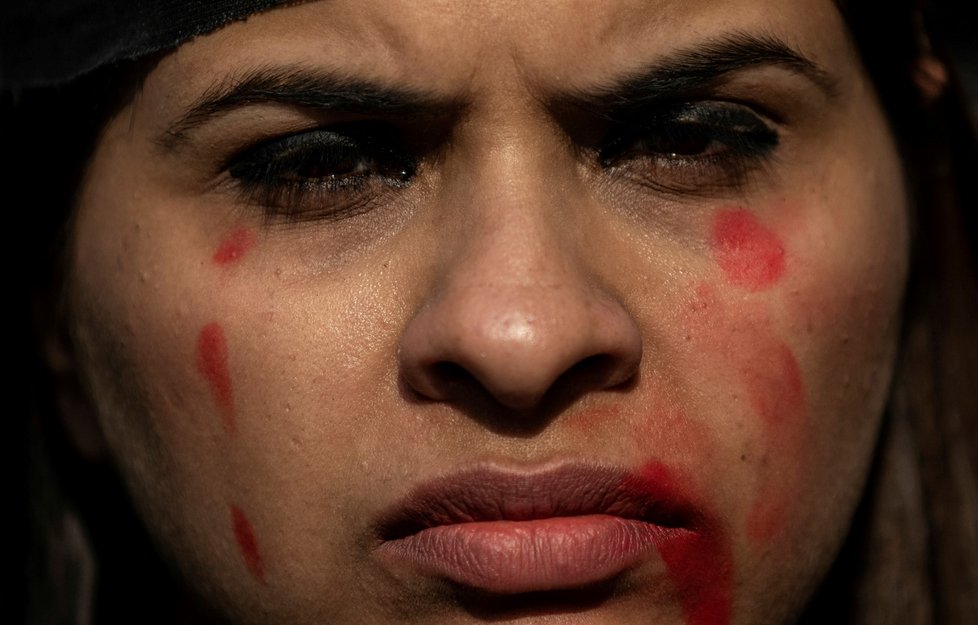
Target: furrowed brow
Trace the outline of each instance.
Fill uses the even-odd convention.
[[[760,36],[744,33],[734,33],[723,38],[715,40],[681,51],[653,64],[646,69],[607,86],[600,87],[590,92],[571,93],[557,98],[558,104],[612,112],[626,110],[654,102],[674,99],[712,87],[737,72],[756,67],[777,66],[799,75],[811,82],[830,99],[835,98],[838,92],[837,81],[816,63],[774,36]]]
[[[449,98],[434,96],[414,90],[305,69],[259,68],[241,76],[226,80],[211,87],[159,136],[157,144],[168,152],[182,144],[192,130],[231,112],[248,106],[271,103],[314,110],[385,116],[418,117],[440,114],[460,106]]]

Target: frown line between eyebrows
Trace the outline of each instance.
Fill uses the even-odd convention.
[[[838,81],[818,64],[773,35],[757,35],[741,32],[735,32],[717,39],[713,39],[670,54],[666,58],[652,62],[644,69],[592,90],[584,90],[554,99],[558,105],[603,111],[611,114],[649,103],[683,97],[695,92],[709,89],[736,72],[767,66],[781,67],[808,80],[829,99],[834,99],[839,95]]]
[[[414,90],[303,67],[264,67],[248,71],[243,74],[221,80],[208,89],[173,123],[162,132],[156,142],[161,149],[170,153],[185,142],[191,131],[234,110],[253,105],[274,103],[312,110],[404,117],[426,117],[461,108],[460,104],[451,99]]]

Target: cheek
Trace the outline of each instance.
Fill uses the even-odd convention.
[[[148,525],[165,536],[175,553],[183,553],[191,562],[202,553],[226,562],[225,573],[249,578],[264,585],[270,567],[261,533],[263,516],[250,516],[263,508],[248,485],[262,468],[253,456],[254,415],[248,404],[255,399],[242,384],[259,359],[252,356],[261,309],[244,294],[260,292],[243,286],[249,280],[243,263],[261,248],[253,230],[237,229],[208,245],[196,239],[179,244],[180,254],[150,245],[142,234],[165,228],[151,228],[149,216],[144,224],[133,223],[117,246],[80,245],[75,267],[101,267],[73,278],[72,288],[79,349],[85,356],[99,418]],[[191,535],[168,535],[171,527],[195,528]],[[110,267],[118,267],[115,281],[98,280]]]
[[[816,337],[809,335],[798,337],[793,330],[801,323],[783,304],[785,297],[795,292],[801,269],[798,258],[805,256],[787,243],[795,232],[783,233],[785,225],[773,226],[761,222],[754,212],[740,207],[721,208],[712,216],[708,241],[716,277],[694,284],[681,321],[693,367],[717,385],[708,391],[713,412],[722,406],[724,414],[715,418],[740,432],[740,463],[751,468],[750,485],[739,523],[745,536],[756,545],[766,544],[780,536],[800,512],[797,496],[812,472],[812,446],[815,438],[810,407],[811,388],[796,352],[799,348],[807,353]],[[756,214],[782,215],[789,211],[782,205]],[[810,283],[809,288],[824,288]]]
[[[254,230],[247,228],[238,228],[229,234],[219,245],[212,256],[212,263],[218,266],[229,266],[235,264],[243,259],[243,258],[257,242],[257,236]]]
[[[693,285],[682,319],[691,367],[719,384],[711,396],[718,423],[734,423],[742,431],[740,457],[752,474],[739,523],[745,536],[753,545],[787,544],[814,523],[833,523],[829,508],[848,509],[848,504],[832,504],[841,492],[831,484],[852,483],[868,458],[886,387],[886,373],[890,370],[901,273],[888,268],[889,262],[899,269],[901,261],[884,241],[863,250],[845,249],[860,228],[856,223],[845,229],[812,207],[782,205],[749,212],[739,207],[722,208],[712,216],[709,243],[714,266],[713,276]],[[788,216],[774,225],[762,223],[754,214]],[[850,388],[850,376],[859,376],[863,383]]]
[[[710,245],[715,258],[730,284],[752,291],[757,291],[772,287],[780,280],[785,270],[785,252],[784,245],[775,233],[760,224],[756,218],[747,210],[738,208],[722,209],[714,216],[711,230]]]
[[[753,485],[750,490],[748,512],[741,522],[749,538],[755,542],[765,542],[777,535],[782,527],[800,477],[807,473],[806,446],[810,424],[804,375],[793,349],[780,337],[777,320],[766,303],[759,301],[746,302],[730,286],[703,282],[697,286],[684,322],[689,347],[692,351],[690,367],[712,382],[712,388],[707,389],[710,407],[715,422],[737,430],[731,440],[741,440],[740,463],[754,467]]]
[[[210,388],[212,397],[224,429],[230,434],[236,431],[234,393],[228,365],[229,358],[227,341],[222,325],[216,322],[211,322],[203,327],[198,335],[196,354],[196,367]]]
[[[247,568],[254,578],[261,583],[265,584],[265,577],[264,566],[253,526],[243,511],[236,505],[231,504],[230,508],[231,526],[240,553]]]

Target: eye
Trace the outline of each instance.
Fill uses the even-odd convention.
[[[600,149],[601,166],[635,178],[651,187],[670,192],[694,192],[741,185],[747,174],[770,157],[780,141],[779,134],[747,106],[725,102],[688,103],[656,110],[639,119],[617,123],[613,132]]]
[[[339,219],[364,212],[393,192],[408,186],[417,173],[418,160],[401,147],[394,129],[377,124],[361,122],[308,131],[270,140],[244,150],[233,159],[227,168],[230,178],[235,182],[245,201],[262,207],[272,216],[280,215],[293,219]]]

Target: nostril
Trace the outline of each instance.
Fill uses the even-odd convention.
[[[627,382],[633,377],[630,369],[619,370],[616,357],[606,354],[600,354],[588,357],[576,363],[561,376],[562,380],[558,380],[557,384],[563,382],[590,382],[589,386],[596,386],[600,388],[609,388],[618,386]]]
[[[420,387],[416,384],[410,384],[429,399],[469,405],[493,403],[511,410],[522,411],[533,409],[542,415],[556,412],[583,394],[597,389],[622,390],[636,379],[637,369],[617,356],[609,354],[597,354],[582,359],[557,376],[548,385],[532,384],[521,386],[513,382],[497,386],[492,378],[480,377],[477,373],[455,362],[444,360],[429,364],[423,376],[424,384]]]
[[[477,392],[480,385],[474,376],[460,364],[449,361],[440,361],[430,365],[428,374],[437,390],[439,397],[443,399],[453,399]]]
[[[553,384],[545,396],[547,403],[553,405],[561,405],[572,402],[576,397],[593,390],[624,390],[636,381],[638,372],[637,362],[633,362],[612,354],[597,354],[582,359],[566,370]]]
[[[429,366],[427,373],[429,387],[440,400],[453,402],[459,404],[493,403],[514,410],[523,410],[531,408],[540,402],[547,389],[538,384],[520,384],[513,380],[500,380],[501,376],[495,372],[480,372],[476,366],[467,367],[453,361],[440,361]]]

